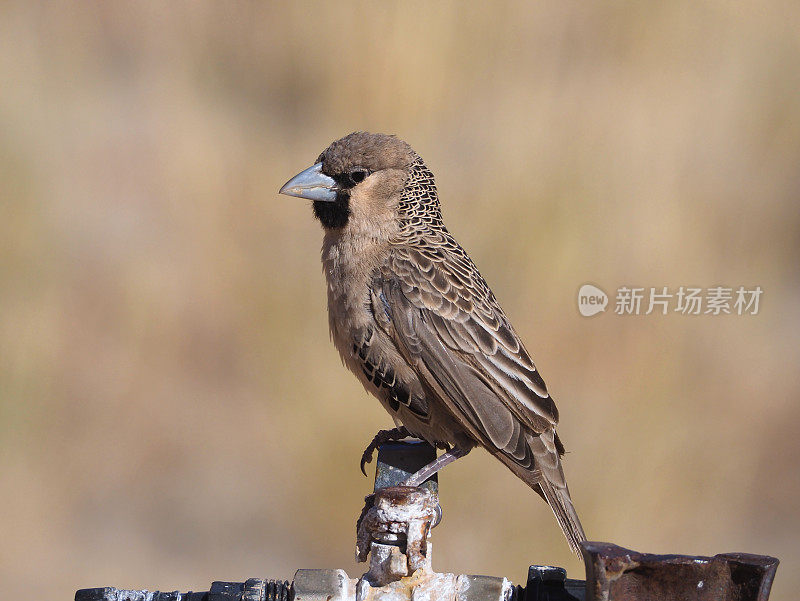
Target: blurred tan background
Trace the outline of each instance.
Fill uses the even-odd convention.
[[[782,560],[772,598],[787,600],[800,584],[800,472],[798,341],[800,337],[800,4],[787,2],[462,4],[458,3],[3,3],[0,10],[0,597],[70,599],[77,587],[108,586],[206,590],[213,579],[290,578],[298,567],[340,567],[359,575],[353,556],[355,520],[372,482],[357,471],[361,449],[390,419],[343,368],[329,340],[320,259],[321,230],[305,201],[276,195],[277,189],[335,139],[357,129],[395,133],[410,142],[435,172],[448,225],[479,265],[532,353],[560,407],[571,489],[589,536],[646,551],[700,554],[739,551],[777,555]],[[582,564],[571,556],[546,505],[486,453],[477,452],[443,472],[444,523],[434,532],[438,570],[503,575],[522,583],[529,563],[564,564],[572,577],[583,577]],[[579,316],[575,293],[587,281],[613,294],[619,286],[762,286],[758,316]]]

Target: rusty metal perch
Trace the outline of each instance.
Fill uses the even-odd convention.
[[[608,543],[588,542],[582,545],[587,580],[567,580],[564,568],[548,566],[530,566],[526,587],[515,586],[505,578],[437,573],[433,570],[430,532],[443,517],[438,502],[438,483],[435,476],[418,488],[397,485],[436,456],[436,450],[424,443],[395,442],[381,445],[378,456],[374,493],[368,496],[357,524],[357,560],[370,562],[368,572],[353,580],[342,570],[302,569],[297,571],[292,582],[253,578],[243,583],[214,582],[209,591],[189,593],[136,591],[107,588],[82,589],[76,592],[74,601],[767,601],[778,563],[774,557],[735,553],[705,557],[640,553]]]

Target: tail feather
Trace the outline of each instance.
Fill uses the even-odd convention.
[[[587,540],[585,533],[573,504],[565,481],[560,459],[555,453],[547,457],[547,461],[541,461],[534,450],[534,456],[537,460],[536,464],[527,469],[519,464],[512,458],[502,453],[498,453],[497,457],[519,477],[534,490],[543,497],[550,507],[572,551],[580,556],[581,552],[580,543]],[[550,462],[551,466],[541,465]]]
[[[581,552],[580,543],[587,539],[571,499],[567,488],[556,488],[550,483],[543,478],[539,483],[542,494],[551,508],[573,552],[580,556]]]

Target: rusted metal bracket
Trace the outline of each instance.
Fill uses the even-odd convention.
[[[741,601],[767,601],[779,561],[774,557],[737,553],[720,554],[713,557],[674,555],[658,555],[641,553],[603,542],[588,542],[583,545],[583,555],[586,568],[586,601],[613,600],[617,601],[664,600],[716,601],[720,600]]]
[[[735,553],[707,557],[644,554],[604,542],[587,542],[582,545],[587,580],[568,580],[564,568],[549,566],[530,566],[526,587],[514,586],[505,578],[435,573],[432,567],[431,530],[441,519],[438,497],[438,484],[435,476],[416,489],[397,485],[437,456],[435,449],[424,443],[392,442],[380,446],[376,469],[375,492],[368,496],[357,524],[357,556],[360,561],[370,560],[368,571],[358,579],[352,579],[342,570],[301,569],[297,571],[292,582],[260,579],[250,579],[243,583],[214,582],[209,591],[188,593],[135,591],[106,588],[84,589],[76,592],[75,601],[767,601],[778,563],[773,557]]]

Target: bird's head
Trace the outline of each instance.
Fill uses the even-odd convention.
[[[361,132],[355,132],[334,142],[320,154],[314,165],[293,177],[280,189],[279,193],[312,200],[315,215],[326,229],[340,229],[355,221],[375,224],[396,218],[404,189],[412,176],[412,165],[422,161],[408,144],[394,136]]]

